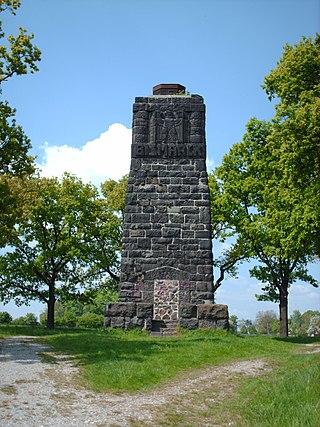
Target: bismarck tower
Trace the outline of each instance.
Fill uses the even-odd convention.
[[[212,248],[210,216],[210,199],[206,166],[205,117],[205,107],[202,96],[185,94],[185,87],[178,84],[159,84],[153,88],[153,96],[137,97],[133,106],[133,128],[131,162],[126,201],[119,295],[119,303],[107,304],[105,326],[129,328],[135,326],[162,333],[168,332],[178,325],[189,328],[228,328],[228,313],[227,306],[213,303],[213,281]]]

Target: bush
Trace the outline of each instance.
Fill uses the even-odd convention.
[[[75,327],[77,323],[78,318],[75,313],[69,312],[65,312],[61,317],[56,319],[55,324],[56,326],[71,327]]]
[[[104,316],[100,314],[90,313],[83,313],[78,319],[77,324],[79,327],[90,328],[98,328],[103,326]]]
[[[36,326],[39,324],[36,316],[32,313],[27,313],[26,316],[21,316],[18,318],[14,319],[12,323],[15,325],[21,325]]]
[[[7,324],[11,323],[13,319],[11,315],[7,312],[0,312],[0,324]]]

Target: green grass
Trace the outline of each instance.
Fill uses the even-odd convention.
[[[178,337],[151,337],[142,331],[102,330],[84,330],[76,329],[48,331],[44,329],[12,328],[0,327],[0,335],[38,335],[56,351],[73,355],[81,368],[83,385],[96,391],[129,392],[147,391],[187,374],[191,370],[220,365],[243,359],[264,359],[273,369],[269,372],[257,377],[247,378],[235,375],[226,385],[232,391],[232,395],[217,404],[207,401],[208,392],[197,393],[185,402],[178,397],[158,414],[157,426],[188,426],[209,425],[212,420],[226,426],[231,419],[234,426],[249,427],[313,427],[320,426],[318,415],[320,390],[319,354],[300,354],[311,349],[304,346],[308,343],[320,343],[320,338],[290,338],[284,339],[261,336],[237,336],[221,331],[200,330],[184,332]],[[177,405],[185,411],[177,413]]]
[[[153,338],[143,333],[135,331],[126,332],[116,330],[107,332],[95,332],[71,333],[47,336],[46,340],[55,350],[75,355],[83,369],[84,380],[87,386],[97,391],[127,391],[132,392],[148,390],[169,380],[190,369],[227,363],[235,359],[266,357],[271,353],[275,354],[287,351],[293,346],[289,343],[277,342],[261,337],[256,337],[252,339],[239,337],[225,333],[215,333],[211,331],[199,331],[187,333],[180,337],[162,338]]]
[[[58,335],[62,333],[66,333],[70,332],[75,333],[81,333],[88,330],[84,329],[57,328],[53,330],[49,330],[43,326],[38,326],[16,325],[10,325],[0,324],[0,338],[3,338],[7,336],[24,336],[22,335],[31,336],[39,336]]]
[[[305,354],[301,355],[290,355],[284,360],[279,361],[280,366],[271,373],[267,378],[263,377],[258,377],[245,382],[241,388],[240,398],[235,406],[237,410],[241,412],[243,421],[241,425],[248,427],[269,427],[273,426],[290,427],[315,427],[320,426],[320,372],[319,355],[313,354]]]

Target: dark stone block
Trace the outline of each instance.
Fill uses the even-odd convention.
[[[206,230],[197,230],[199,231],[195,231],[195,238],[198,239],[207,239],[204,241],[210,240],[210,232]],[[203,249],[208,249],[208,247],[207,247]],[[211,241],[210,244],[211,246]]]
[[[166,217],[170,219],[170,223],[179,224],[183,224],[184,222],[184,215],[182,214],[169,214],[169,217]],[[168,222],[167,220],[166,222]]]
[[[216,321],[216,325],[217,329],[222,329],[229,330],[229,323],[228,319],[219,319]]]
[[[210,292],[212,288],[212,286],[206,282],[200,282],[196,284],[196,289],[197,291],[202,293],[203,292]]]
[[[197,309],[196,305],[188,304],[186,304],[180,307],[180,316],[183,318],[196,318],[197,316]]]
[[[141,237],[146,237],[146,232],[145,230],[137,229],[131,229],[130,231],[129,229],[130,237],[130,238]]]
[[[133,290],[134,288],[134,284],[130,282],[122,282],[120,285],[120,290],[126,291],[129,290]]]
[[[143,213],[154,213],[155,208],[152,206],[147,206],[143,207]]]
[[[164,238],[169,237],[173,238],[178,237],[180,237],[181,231],[179,228],[165,227],[164,227],[162,231],[163,235]]]
[[[151,222],[153,223],[157,223],[164,224],[168,222],[168,215],[163,213],[154,213],[156,214],[151,214]]]
[[[199,248],[202,250],[211,249],[212,247],[212,243],[210,239],[203,239],[199,240]]]
[[[193,230],[183,230],[181,235],[182,239],[194,239],[195,233]]]
[[[191,224],[195,224],[199,223],[199,215],[195,214],[186,214],[184,220],[187,223]]]
[[[218,304],[201,304],[197,306],[198,310],[198,318],[200,319],[213,320],[217,320],[228,319],[228,308],[226,305]]]
[[[192,319],[182,318],[180,319],[179,320],[179,325],[183,328],[193,329],[197,329],[199,327],[199,323],[198,319],[194,318]]]
[[[143,302],[149,304],[153,304],[154,299],[153,288],[151,292],[151,290],[149,291],[144,291],[143,294]]]
[[[151,249],[151,240],[146,238],[138,238],[137,247],[137,248],[147,250]]]
[[[111,320],[111,324],[110,326],[114,328],[124,328],[125,326],[125,318],[123,317],[112,317]]]
[[[199,212],[198,208],[194,207],[182,207],[181,209],[181,213],[184,214],[193,214],[198,215],[199,213]]]
[[[137,317],[129,318],[131,317],[126,317],[125,320],[125,329],[127,329],[140,328],[140,329],[144,327],[144,319],[141,319]]]
[[[142,208],[136,205],[128,205],[126,209],[126,212],[129,213],[141,213]]]
[[[197,272],[200,274],[212,274],[212,266],[210,265],[198,265],[197,268]]]
[[[161,237],[162,234],[160,229],[150,229],[152,230],[147,230],[146,233],[146,237],[148,238]]]
[[[153,316],[153,304],[151,303],[137,303],[137,317],[140,318],[152,318]]]
[[[109,317],[125,316],[132,317],[136,315],[136,303],[134,302],[127,302],[125,303],[111,303],[107,304],[106,309],[106,316]]]
[[[199,321],[199,328],[208,329],[217,329],[217,327],[216,320],[212,319],[204,319],[200,320]]]
[[[130,220],[133,222],[141,224],[141,223],[145,223],[149,224],[150,222],[150,214],[142,213],[144,214],[132,214]],[[126,218],[125,219],[126,221]]]

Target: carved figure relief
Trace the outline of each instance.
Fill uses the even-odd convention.
[[[159,122],[158,135],[160,142],[177,142],[182,140],[182,119],[176,116],[178,114],[170,110],[160,113]]]
[[[149,122],[149,143],[179,143],[188,142],[189,138],[189,114],[173,111],[172,109],[168,109],[165,111],[154,111],[150,113]]]

